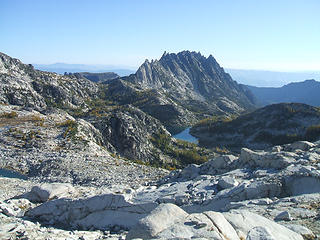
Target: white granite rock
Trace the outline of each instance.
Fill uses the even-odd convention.
[[[241,154],[239,160],[239,166],[259,167],[262,168],[270,168],[281,169],[286,167],[295,162],[295,155],[291,153],[272,153],[261,151],[254,151],[246,148],[242,148],[241,150]]]
[[[138,220],[144,217],[154,209],[158,205],[155,203],[133,204],[125,200],[124,195],[105,194],[78,200],[59,199],[46,202],[39,206],[28,211],[27,214],[30,217],[40,219],[40,220],[50,224],[62,224],[71,227],[77,226],[83,229],[109,229],[115,226],[118,226],[124,229],[128,229],[137,223]]]
[[[221,177],[218,183],[218,187],[219,186],[223,189],[225,189],[235,187],[239,185],[239,182],[235,179],[232,177],[226,176],[222,176],[224,177]]]
[[[230,212],[223,213],[224,216],[237,232],[239,237],[247,238],[246,237],[251,229],[257,227],[268,227],[269,232],[274,236],[276,236],[276,240],[303,240],[302,236],[281,225],[274,222],[266,218],[250,212],[242,210],[234,210]]]
[[[276,222],[277,221],[291,221],[292,219],[292,218],[289,212],[288,211],[284,211],[280,213],[275,217]]]
[[[232,163],[237,159],[237,157],[233,155],[223,155],[212,159],[205,163],[201,165],[200,170],[201,174],[208,174],[206,175],[214,174],[218,171],[224,171],[229,168]]]
[[[186,218],[188,214],[176,205],[168,203],[169,204],[161,204],[155,209],[146,217],[140,220],[136,226],[132,228],[128,234],[126,239],[133,239],[137,238],[148,239],[155,237],[157,234],[170,226],[178,220]]]
[[[239,240],[239,238],[236,232],[230,223],[227,221],[222,213],[210,211],[209,211],[202,213],[204,214],[212,221],[214,225],[218,230],[225,238],[225,239],[232,240]]]
[[[298,150],[306,151],[316,146],[316,144],[306,141],[299,141],[289,144],[285,145],[285,150],[289,151],[293,151]]]
[[[316,237],[312,231],[306,227],[299,225],[293,224],[290,224],[286,225],[286,227],[295,232],[302,235],[305,239],[316,239]]]
[[[19,217],[23,217],[26,211],[32,207],[33,207],[33,205],[29,200],[25,199],[11,199],[3,202],[0,202],[0,212],[1,212],[7,216]]]
[[[31,190],[25,197],[29,199],[30,201],[35,202],[44,202],[48,200],[52,200],[52,199],[65,197],[67,196],[75,191],[74,187],[70,184],[64,183],[45,183],[38,186],[34,186]]]
[[[247,235],[246,240],[276,240],[279,238],[274,237],[270,231],[269,230],[267,226],[264,227],[260,226],[259,227],[255,227],[250,230]]]

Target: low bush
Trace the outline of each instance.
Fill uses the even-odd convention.
[[[319,139],[320,137],[320,125],[313,125],[315,126],[311,126],[307,128],[305,135],[305,139],[311,141],[315,141]]]
[[[66,127],[66,129],[64,133],[63,132],[63,137],[66,138],[68,137],[72,139],[74,138],[78,131],[78,123],[76,121],[72,120],[67,120],[63,122],[57,124],[57,126],[64,127]]]
[[[0,117],[3,118],[14,118],[18,117],[18,114],[16,112],[12,111],[9,113],[6,112],[1,114]]]

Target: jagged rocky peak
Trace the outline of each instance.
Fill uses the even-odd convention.
[[[136,84],[145,89],[164,89],[168,95],[182,104],[187,107],[193,106],[198,109],[200,105],[205,105],[203,112],[216,113],[224,113],[228,112],[237,113],[251,108],[253,104],[248,91],[234,81],[217,62],[212,55],[205,57],[198,52],[188,51],[183,51],[176,54],[165,52],[159,60],[150,61],[146,60],[139,68],[136,73],[124,79]]]
[[[140,67],[136,73],[137,78],[135,82],[138,83],[147,88],[162,87],[168,88],[173,85],[168,84],[173,81],[183,84],[186,88],[192,86],[196,90],[200,90],[196,83],[202,82],[205,80],[215,80],[218,76],[222,77],[224,75],[231,80],[231,77],[226,74],[213,57],[212,54],[207,58],[202,55],[198,52],[183,51],[176,54],[165,52],[159,60],[152,60],[151,62],[147,59]],[[192,84],[189,86],[186,84]]]

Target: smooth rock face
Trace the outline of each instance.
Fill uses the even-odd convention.
[[[145,218],[141,219],[137,225],[129,232],[126,239],[132,239],[136,238],[149,239],[154,237],[160,232],[167,228],[175,222],[188,216],[188,214],[184,211],[175,205],[167,203],[169,204],[161,204]]]
[[[226,239],[233,240],[238,240],[239,238],[236,232],[232,226],[225,218],[222,213],[210,211],[206,212],[203,213],[214,223],[214,225],[218,230]]]
[[[89,229],[93,228],[98,229],[108,229],[113,226],[116,225],[120,226],[125,229],[131,228],[138,220],[144,217],[158,205],[154,203],[140,204],[135,205],[125,200],[124,196],[122,195],[105,194],[92,197],[85,199],[76,200],[64,199],[59,199],[46,202],[39,206],[28,211],[27,214],[30,217],[39,219],[43,222],[61,224],[65,226],[77,226],[83,229]]]
[[[311,193],[320,192],[320,178],[319,176],[317,177],[289,177],[286,179],[287,191],[288,191],[290,195],[295,195],[306,194]]]
[[[287,225],[286,226],[286,227],[295,232],[302,235],[305,239],[316,239],[316,237],[311,230],[303,226],[294,224],[289,224]]]
[[[195,213],[189,215],[179,208],[171,204],[162,204],[149,215],[145,218],[140,220],[138,224],[133,228],[129,232],[126,239],[170,239],[174,238],[185,239],[193,239],[200,238],[205,239],[228,240],[240,240],[233,228],[221,213],[213,212]],[[176,211],[177,215],[174,214]]]
[[[241,211],[234,211],[227,213],[223,213],[224,217],[228,220],[235,229],[237,229],[238,235],[241,237],[240,231],[243,234],[242,237],[246,237],[250,231],[252,229],[256,227],[268,228],[268,231],[263,230],[260,228],[252,232],[253,236],[262,234],[266,233],[268,237],[276,236],[276,239],[287,240],[303,240],[302,236],[288,229],[281,225],[271,221],[263,217],[253,213],[246,211]],[[253,239],[255,238],[250,238]]]
[[[246,240],[277,240],[277,238],[273,236],[271,232],[268,229],[268,227],[253,227],[248,233]]]
[[[185,213],[181,215],[177,207],[172,208],[172,204],[168,204],[164,205],[161,205],[145,218],[140,220],[136,226],[130,230],[127,236],[127,239],[180,239],[195,239],[199,238],[204,239],[229,240],[249,239],[250,240],[262,239],[269,240],[293,240],[295,239],[300,240],[304,239],[300,235],[283,226],[269,220],[256,214],[244,211],[221,213],[210,211],[199,213],[194,213],[189,215]],[[170,220],[162,217],[161,221],[156,217],[163,216],[168,216],[168,212],[172,211],[172,215],[175,211],[179,212],[177,217]],[[156,225],[155,220],[159,221]]]

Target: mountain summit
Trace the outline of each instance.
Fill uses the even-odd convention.
[[[183,51],[176,54],[164,52],[160,60],[145,61],[139,68],[136,73],[125,79],[131,82],[137,84],[144,89],[160,89],[173,99],[180,102],[187,108],[194,110],[206,111],[210,113],[238,113],[253,107],[253,101],[250,92],[233,80],[229,74],[225,73],[224,69],[220,66],[212,55],[207,58],[197,52]]]

